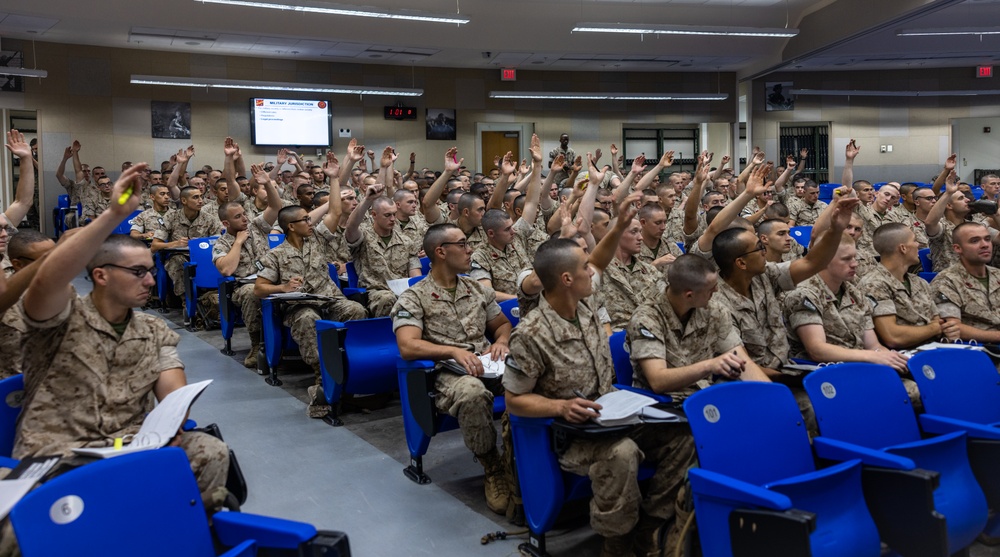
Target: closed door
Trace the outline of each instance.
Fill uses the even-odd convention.
[[[484,174],[488,174],[490,169],[494,167],[494,157],[499,155],[501,157],[509,151],[513,153],[513,159],[518,165],[520,160],[519,149],[519,132],[515,131],[483,131],[481,141],[482,147],[481,158],[479,168]]]

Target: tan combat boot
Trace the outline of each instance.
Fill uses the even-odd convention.
[[[256,369],[257,363],[258,353],[260,349],[260,341],[253,341],[250,351],[244,360],[243,365],[247,368],[252,369]]]
[[[487,505],[494,512],[498,514],[505,514],[508,506],[510,494],[510,482],[505,472],[505,468],[498,451],[494,448],[488,454],[476,457],[484,467],[485,475],[484,480]]]

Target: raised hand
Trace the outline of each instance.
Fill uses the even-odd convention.
[[[597,187],[602,183],[605,177],[606,172],[602,169],[597,169],[597,158],[592,156],[590,153],[587,153],[588,163],[588,178],[590,186]]]
[[[800,159],[805,159],[808,155],[809,151],[808,148],[801,148],[800,151]]]
[[[751,164],[756,165],[760,165],[765,162],[766,156],[763,151],[758,151],[754,156]]]
[[[847,161],[853,161],[860,151],[860,147],[856,143],[855,139],[852,138],[846,146],[845,151],[845,156]]]
[[[531,167],[528,163],[526,159],[522,159],[519,170],[522,175],[526,175],[531,171]]]
[[[7,137],[6,148],[21,159],[31,158],[32,155],[30,145],[26,142],[22,133],[15,129],[7,132]]]
[[[537,164],[542,162],[542,156],[541,143],[539,138],[536,134],[532,134],[530,142],[529,150],[533,163]]]
[[[348,145],[347,158],[352,163],[363,160],[364,157],[365,145],[359,145],[356,139],[352,138]]]
[[[945,183],[946,193],[950,195],[958,192],[958,178],[957,174],[953,168],[949,173],[946,179]]]
[[[517,170],[516,163],[513,159],[513,154],[510,150],[504,155],[500,164],[498,165],[503,175],[508,176],[514,174]]]
[[[659,163],[661,167],[666,168],[672,166],[675,152],[671,150],[665,152],[661,158]]]
[[[497,154],[499,155],[495,155],[493,159],[493,163],[494,167],[498,168],[499,170],[501,161],[501,155]]]
[[[234,157],[238,149],[238,148],[232,137],[226,137],[224,141],[224,155],[227,157]]]
[[[797,166],[797,162],[793,155],[789,154],[786,158],[786,163],[785,165],[787,169],[793,169]]]
[[[645,171],[645,165],[646,159],[643,153],[634,159],[631,168],[631,172],[635,173],[639,173]]]
[[[416,161],[416,157],[415,152],[411,152],[409,157],[409,161],[411,165],[415,164]]]
[[[279,168],[288,162],[289,150],[286,148],[280,148],[277,153],[277,159],[276,163]]]
[[[66,147],[64,151],[63,160],[67,160],[71,158],[73,156],[73,152],[72,147]]]
[[[599,148],[594,152],[594,156],[593,159],[596,166],[596,162],[600,160],[602,156],[602,152],[600,148]]]
[[[386,168],[391,167],[394,163],[398,156],[395,151],[391,146],[387,146],[383,151],[381,156],[380,163],[380,168]],[[368,152],[373,153],[372,150]]]
[[[336,178],[339,174],[340,169],[339,162],[334,152],[331,150],[326,153],[326,160],[322,166],[324,174],[331,179]]]
[[[251,164],[251,173],[254,179],[259,185],[263,186],[267,185],[270,181],[269,174],[264,170],[262,165],[258,164]]]
[[[765,179],[770,173],[772,169],[769,165],[758,165],[750,175],[746,185],[746,192],[750,193],[751,196],[755,197],[763,194],[766,190]]]
[[[148,168],[148,163],[142,162],[133,165],[125,170],[114,183],[111,196],[111,201],[107,210],[118,217],[123,218],[135,211],[138,207],[141,201],[141,197],[138,193],[141,186],[139,175]],[[132,192],[123,205],[118,202],[126,191]]]
[[[80,142],[78,140],[74,140],[71,147],[73,152],[77,153],[81,150],[82,146]]]
[[[952,171],[956,168],[957,164],[957,154],[953,153],[946,160],[944,166],[946,170]]]
[[[615,144],[611,144],[610,149],[611,156],[614,158],[617,158],[619,150]]]
[[[377,197],[382,194],[385,190],[385,185],[381,184],[370,184],[366,190],[366,197],[371,198]]]
[[[367,171],[367,164],[366,160],[362,157],[358,162],[358,168],[364,173],[368,172]]]
[[[458,171],[464,161],[464,158],[458,160],[458,151],[457,147],[452,147],[447,150],[445,154],[444,171],[452,174]]]
[[[642,192],[637,191],[631,193],[623,200],[619,206],[618,218],[623,219],[627,223],[634,219],[638,212],[637,202],[641,200],[643,195]]]

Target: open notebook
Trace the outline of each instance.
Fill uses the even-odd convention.
[[[485,379],[493,379],[502,377],[505,370],[505,365],[503,359],[494,361],[489,354],[479,355],[478,356],[484,367],[484,373],[482,377]],[[467,373],[463,367],[453,359],[449,359],[441,362],[446,369],[455,373],[463,374]]]

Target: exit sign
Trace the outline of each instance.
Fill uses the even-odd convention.
[[[993,66],[977,66],[976,75],[979,78],[993,78]]]
[[[516,81],[516,68],[501,68],[501,81]]]

